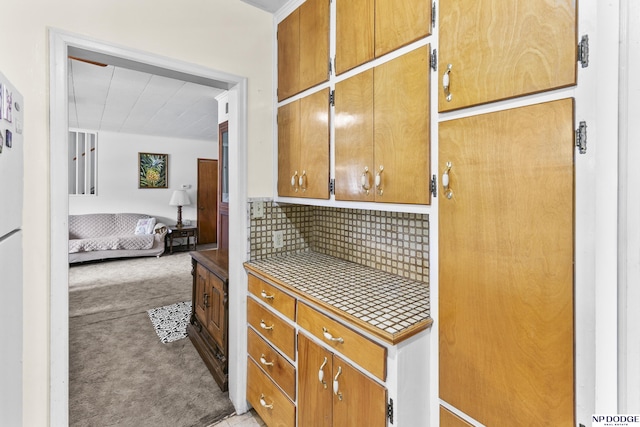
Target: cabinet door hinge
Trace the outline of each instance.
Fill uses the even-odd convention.
[[[329,191],[330,195],[335,195],[335,179],[330,179],[329,182]]]
[[[584,68],[588,67],[589,63],[589,42],[588,35],[583,35],[579,44],[578,45],[577,54],[578,56],[577,61],[581,63],[581,67]]]
[[[330,106],[335,106],[335,90],[331,90],[329,94],[329,102]]]
[[[434,174],[432,177],[430,185],[430,190],[433,197],[437,197],[437,176]]]
[[[432,5],[432,10],[431,21],[432,27],[435,27],[436,23],[436,4],[434,1]]]
[[[333,69],[332,64],[332,60],[333,59],[329,58],[328,65],[328,71],[329,75],[332,75]]]
[[[438,63],[437,54],[437,49],[433,49],[433,50],[430,56],[430,65],[433,71],[437,71],[437,61]]]
[[[585,121],[581,121],[578,128],[575,132],[575,144],[578,149],[580,154],[585,154],[587,151],[587,126]]]
[[[393,424],[394,409],[393,408],[393,399],[389,399],[389,402],[387,406],[387,415],[389,419],[390,424]]]

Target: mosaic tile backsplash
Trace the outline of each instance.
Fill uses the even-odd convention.
[[[249,259],[253,261],[268,258],[273,256],[303,252],[310,250],[360,264],[410,279],[427,283],[429,272],[429,219],[427,214],[418,214],[284,204],[279,204],[265,199],[252,199],[248,205],[249,227]],[[264,202],[264,216],[260,218],[251,218],[252,204],[256,201]],[[277,249],[273,247],[273,231],[282,230],[284,234],[284,246]]]

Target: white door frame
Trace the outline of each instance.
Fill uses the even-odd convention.
[[[230,147],[230,206],[229,283],[244,285],[230,287],[229,305],[230,317],[229,358],[231,362],[229,368],[230,381],[229,395],[238,413],[248,410],[245,398],[246,369],[241,362],[246,351],[246,344],[240,325],[246,325],[246,311],[244,298],[246,294],[246,275],[242,264],[247,258],[246,202],[247,198],[247,78],[168,58],[107,43],[49,28],[50,54],[50,241],[50,404],[50,426],[68,426],[69,381],[68,310],[68,160],[67,152],[68,120],[67,56],[69,47],[78,48],[148,65],[155,68],[183,74],[215,83],[227,83],[229,92],[229,138],[237,143]]]

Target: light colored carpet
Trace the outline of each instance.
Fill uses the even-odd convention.
[[[188,253],[168,256],[121,260],[72,266],[70,270],[69,311],[70,318],[69,395],[70,426],[208,426],[232,413],[234,409],[226,393],[222,393],[188,338],[164,344],[159,341],[146,310],[190,299],[192,290],[191,263]]]

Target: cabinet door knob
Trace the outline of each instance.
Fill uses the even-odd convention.
[[[333,342],[344,343],[344,342],[343,338],[339,337],[334,337],[329,333],[327,328],[325,327],[322,328],[324,338],[328,340]]]
[[[450,176],[449,174],[452,166],[452,162],[447,162],[446,165],[445,169],[442,176],[442,184],[444,191],[445,196],[447,199],[451,199],[453,197],[453,193],[450,187],[449,188],[450,182]]]
[[[273,366],[274,364],[273,362],[269,362],[266,360],[266,356],[263,354],[261,354],[260,361],[262,365],[267,366]]]
[[[261,328],[265,330],[273,330],[274,325],[269,326],[268,327],[264,321],[265,320],[261,320],[260,325]]]
[[[324,360],[322,364],[319,369],[318,374],[319,383],[320,382],[322,383],[324,388],[326,389],[327,387],[327,385],[325,381],[324,380],[324,368],[326,365],[328,361],[327,357],[324,357]]]
[[[339,384],[338,377],[341,375],[342,371],[341,367],[338,367],[338,371],[334,379],[333,384],[333,390],[334,394],[338,397],[339,400],[342,400],[342,393],[340,393],[339,388]]]
[[[268,404],[266,403],[264,394],[261,394],[260,397],[260,405],[265,408],[268,409],[273,409],[273,404]]]
[[[382,196],[383,195],[382,182],[382,173],[384,169],[383,165],[380,165],[379,170],[376,174],[375,180],[375,184],[378,194],[378,195]]]
[[[361,186],[363,190],[365,190],[367,195],[369,194],[370,186],[369,171],[368,167],[365,166],[361,176]]]
[[[205,307],[209,307],[209,297],[208,293],[204,293],[203,299],[203,303]]]
[[[267,294],[265,290],[262,290],[261,293],[261,297],[264,299],[274,299],[274,295],[271,295]]]
[[[452,68],[452,64],[448,64],[446,69],[443,75],[442,80],[443,89],[446,101],[450,102],[452,98],[452,95],[450,91],[450,75]]]

